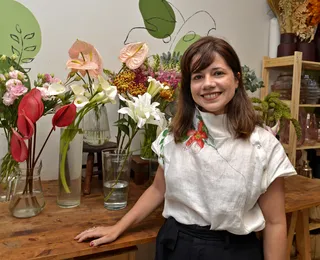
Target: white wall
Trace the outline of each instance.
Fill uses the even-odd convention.
[[[104,67],[113,70],[120,69],[120,63],[117,59],[119,51],[128,32],[133,26],[143,26],[143,21],[138,8],[138,0],[116,0],[111,1],[99,0],[92,0],[88,1],[82,0],[17,0],[31,10],[38,21],[42,32],[42,48],[31,65],[32,69],[30,73],[31,80],[35,79],[37,73],[43,73],[50,72],[63,79],[68,75],[65,66],[68,57],[68,49],[77,38],[90,42],[98,49],[104,60]],[[261,74],[261,60],[268,52],[268,40],[269,20],[267,4],[265,0],[199,0],[195,1],[177,0],[171,0],[172,4],[179,9],[186,19],[198,10],[207,10],[216,21],[216,30],[212,34],[227,39],[234,47],[239,55],[242,63],[247,65],[256,70],[257,74]],[[53,134],[43,154],[44,169],[42,179],[57,179],[58,165],[58,133]],[[164,43],[160,40],[153,38],[145,32],[137,32],[132,34],[130,39],[148,42],[151,54],[169,51],[169,45]],[[110,127],[117,118],[117,105],[109,105],[108,110]],[[43,131],[42,135],[44,139],[49,127],[50,117],[42,119],[40,127]],[[206,20],[196,19],[192,25],[200,31],[205,26]],[[111,136],[116,136],[116,129],[112,126]],[[3,141],[1,141],[1,149],[3,149]]]

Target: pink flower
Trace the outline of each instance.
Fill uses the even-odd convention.
[[[10,94],[17,97],[22,95],[26,93],[29,90],[23,85],[15,85],[17,86],[12,86],[10,89]]]
[[[12,105],[17,97],[10,94],[10,92],[6,92],[3,96],[2,98],[3,100],[3,104],[7,106],[8,106]]]
[[[149,48],[148,47],[146,43],[140,42],[135,42],[137,43],[133,43],[125,45],[125,47],[121,49],[119,58],[121,62],[125,63],[128,68],[133,70],[138,68],[142,65],[146,58],[148,53]]]
[[[69,51],[69,54],[70,58],[67,62],[67,68],[71,69],[75,71],[79,71],[83,77],[86,73],[86,69],[88,71],[90,76],[94,78],[95,78],[99,77],[97,76],[102,74],[103,68],[102,63],[102,59],[100,55],[93,45],[90,44],[83,41],[77,40],[76,41],[72,46]]]
[[[19,79],[24,80],[25,78],[25,77],[24,73],[21,72],[17,70],[13,70],[15,71],[10,71],[9,73],[9,77],[12,79]]]
[[[44,78],[46,83],[50,83],[52,79],[52,76],[50,74],[46,73],[45,75],[44,73]]]
[[[17,85],[23,85],[21,81],[17,79],[11,79],[7,81],[5,85],[6,85],[7,90],[10,91],[11,87],[13,87]]]

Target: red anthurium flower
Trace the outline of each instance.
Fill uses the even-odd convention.
[[[60,127],[64,127],[70,125],[74,120],[76,116],[76,107],[73,103],[61,107],[55,114],[52,119],[52,123],[54,130],[56,126]]]
[[[13,132],[11,137],[10,146],[12,156],[14,160],[18,162],[22,162],[26,160],[28,157],[28,149],[26,145],[24,140],[20,134],[13,129],[12,130]]]
[[[21,134],[22,134],[25,139],[30,139],[32,136],[34,132],[34,125],[30,119],[26,116],[24,111],[22,111],[22,113],[18,115],[17,124],[18,129]]]
[[[38,89],[34,88],[22,98],[19,104],[18,110],[18,114],[22,114],[24,110],[25,115],[30,119],[32,123],[34,123],[43,115],[44,109],[44,105],[42,101],[41,94],[41,93]]]
[[[194,142],[195,142],[200,146],[198,147],[202,148],[204,147],[204,143],[203,139],[207,139],[208,137],[206,133],[202,129],[204,125],[203,121],[199,121],[198,126],[198,130],[189,130],[187,134],[189,136],[191,136],[187,142],[186,143],[187,146],[189,146]]]

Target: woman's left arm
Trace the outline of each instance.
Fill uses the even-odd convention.
[[[284,191],[284,182],[283,177],[278,177],[280,178],[275,179],[264,194],[260,196],[259,201],[258,201],[266,222],[264,231],[263,232],[263,238],[264,260],[282,260],[286,259],[287,237],[287,231],[285,210]]]

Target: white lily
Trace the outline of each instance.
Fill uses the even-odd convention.
[[[89,99],[86,97],[82,95],[78,95],[74,97],[76,98],[75,99],[74,102],[75,106],[79,108],[83,107],[87,104],[89,103]]]
[[[98,76],[98,80],[99,82],[98,87],[98,91],[102,91],[104,95],[104,100],[103,98],[102,103],[107,103],[112,102],[110,103],[114,104],[116,103],[115,99],[117,94],[117,90],[116,86],[114,86],[110,85],[108,81],[103,78],[102,76]]]
[[[127,103],[127,107],[124,107],[117,111],[119,112],[117,113],[126,114],[129,116],[133,119],[135,123],[137,123],[138,128],[142,128],[145,124],[154,124],[159,125],[162,120],[163,114],[157,107],[160,103],[156,102],[151,103],[151,98],[152,98],[150,94],[146,92],[146,93],[142,95],[138,95],[138,97],[130,97],[135,101],[128,100],[119,95],[119,98]]]
[[[70,86],[71,89],[76,96],[79,95],[84,95],[84,94],[86,91],[84,87],[78,84],[74,84]]]
[[[50,96],[54,96],[62,94],[66,91],[66,89],[64,85],[58,83],[55,83],[51,84],[48,88],[48,92]]]
[[[159,81],[158,81],[155,79],[149,76],[148,79],[149,84],[147,90],[147,91],[151,96],[152,97],[156,96],[160,91],[160,90],[165,88],[163,84]]]

